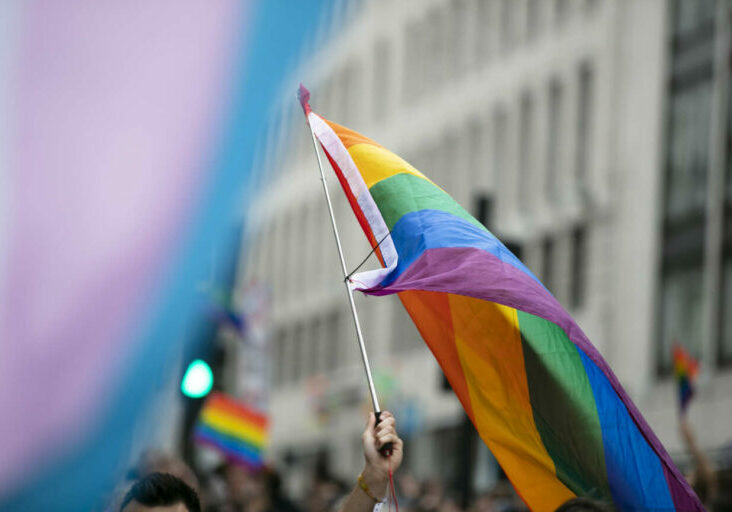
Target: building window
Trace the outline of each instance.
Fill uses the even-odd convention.
[[[564,96],[560,82],[556,79],[551,81],[549,88],[548,124],[546,166],[546,191],[548,195],[548,199],[550,203],[556,203],[559,198],[559,190],[560,146],[562,143],[561,137],[563,132],[562,127],[563,100]]]
[[[542,269],[541,276],[543,284],[550,292],[554,293],[556,285],[554,272],[555,264],[555,255],[556,245],[554,240],[549,235],[542,241]]]
[[[310,324],[303,348],[303,357],[305,360],[305,368],[304,373],[307,378],[321,373],[323,365],[320,349],[322,338],[321,319],[318,315],[310,319]]]
[[[404,34],[404,60],[403,69],[405,70],[402,81],[402,93],[404,104],[411,104],[415,98],[415,85],[420,81],[419,68],[417,58],[417,46],[418,28],[415,22],[409,22],[406,26]]]
[[[426,79],[425,86],[430,93],[437,85],[439,78],[439,74],[444,70],[441,66],[443,49],[442,40],[442,21],[440,15],[440,11],[437,7],[433,7],[427,14],[425,22],[426,23],[425,48],[429,57],[424,60],[425,76]]]
[[[520,102],[519,123],[519,144],[517,144],[518,156],[518,188],[517,199],[520,206],[520,211],[526,211],[531,207],[530,194],[530,188],[532,181],[533,160],[534,152],[534,130],[535,126],[534,117],[534,105],[533,100],[528,92],[523,94]]]
[[[446,5],[441,12],[442,24],[442,31],[443,61],[441,69],[444,78],[448,80],[452,79],[458,71],[460,55],[457,49],[458,45],[457,42],[461,27],[459,26],[460,20],[455,0]]]
[[[434,462],[434,466],[437,470],[437,475],[440,480],[447,483],[450,488],[457,489],[463,486],[465,482],[461,481],[460,477],[471,461],[464,460],[458,448],[464,440],[464,433],[459,424],[455,426],[441,428],[433,431],[431,441],[435,447],[433,453],[436,457]]]
[[[451,36],[453,40],[452,46],[453,50],[452,59],[454,61],[455,71],[457,75],[463,75],[472,63],[470,60],[470,50],[467,44],[469,33],[470,18],[471,14],[468,8],[467,0],[453,0],[452,8],[455,12],[453,15],[453,27],[451,30]]]
[[[284,213],[274,219],[272,262],[271,271],[273,291],[273,298],[280,301],[282,297],[282,287],[283,283],[282,276],[282,272],[275,269],[281,269],[284,264],[284,254],[286,254],[285,244],[286,234],[286,229],[287,221]]]
[[[289,357],[291,358],[291,381],[297,382],[303,378],[305,374],[305,360],[304,362],[305,349],[304,344],[305,340],[304,325],[300,323],[296,323],[291,329]]]
[[[482,119],[475,118],[468,122],[466,138],[467,144],[465,151],[467,152],[466,169],[466,176],[470,181],[474,183],[474,192],[479,192],[492,182],[489,177],[489,169],[486,168],[486,150],[489,148],[485,148],[487,131],[483,123]]]
[[[475,61],[478,65],[487,63],[490,59],[494,49],[492,44],[494,31],[492,29],[495,25],[493,22],[492,2],[481,0],[477,2],[477,13],[475,17],[475,43],[476,56]]]
[[[493,229],[492,221],[493,215],[493,197],[489,194],[484,193],[475,195],[474,199],[475,209],[474,207],[475,214],[475,218],[489,230]]]
[[[664,177],[664,197],[662,211],[662,241],[660,299],[660,337],[657,356],[659,374],[665,374],[671,371],[671,345],[676,342],[685,345],[695,357],[699,357],[703,338],[710,335],[704,323],[704,274],[709,270],[704,267],[708,201],[708,177],[710,173],[710,144],[711,140],[714,30],[714,1],[691,2],[676,0],[673,5],[674,22],[671,36],[670,81],[667,121],[667,150]]]
[[[571,241],[571,263],[570,306],[574,309],[580,308],[585,304],[587,282],[588,278],[588,261],[587,252],[588,248],[587,233],[587,227],[583,224],[575,227],[572,232]]]
[[[374,50],[373,83],[374,98],[373,99],[373,115],[376,120],[382,120],[385,118],[390,106],[390,98],[391,54],[388,41],[385,39],[381,39],[376,44]]]
[[[575,158],[576,185],[579,197],[583,204],[586,204],[589,198],[589,169],[591,158],[591,149],[593,126],[593,106],[595,93],[594,88],[594,73],[590,63],[585,63],[580,66],[579,77],[579,87],[577,117],[577,140]]]
[[[720,365],[728,365],[732,364],[732,259],[729,248],[725,246],[725,257],[723,267],[722,311],[720,326],[721,330],[718,352],[718,357]],[[728,218],[725,222],[729,222]]]
[[[720,365],[732,365],[732,102],[732,98],[728,98],[727,102],[726,166],[724,205],[723,252],[722,287],[720,294],[721,300],[720,331],[718,351],[718,358]],[[732,72],[728,79],[732,82]]]
[[[327,108],[325,111],[333,118],[342,118],[342,113],[339,109],[342,103],[341,96],[344,92],[340,81],[341,73],[339,69],[334,69],[328,84],[328,95],[326,100]]]
[[[281,366],[279,370],[280,374],[280,382],[283,384],[288,384],[294,382],[294,370],[293,368],[295,364],[295,349],[294,345],[296,340],[294,339],[292,329],[288,326],[279,328],[280,348],[282,352],[280,359]]]
[[[526,32],[527,40],[531,41],[537,38],[541,30],[541,12],[540,12],[542,0],[528,0],[526,8]]]
[[[272,341],[273,349],[271,353],[272,355],[272,365],[271,376],[274,387],[280,387],[286,380],[285,366],[286,364],[286,334],[284,329],[280,328],[276,330],[276,331]]]
[[[524,261],[523,254],[523,244],[520,242],[515,240],[503,238],[503,242],[505,247],[518,259],[523,262]]]
[[[339,118],[348,124],[356,124],[361,121],[361,113],[360,109],[361,105],[361,90],[362,86],[361,71],[362,64],[359,59],[353,57],[351,61],[342,71],[342,86],[345,93],[341,95],[342,103],[342,109],[343,115]]]
[[[661,307],[662,308],[661,343],[659,357],[660,370],[664,372],[671,368],[671,347],[676,343],[682,344],[694,355],[698,358],[703,332],[702,302],[703,296],[703,274],[701,265],[685,265],[669,270],[664,274]]]
[[[590,14],[595,12],[598,8],[600,3],[600,0],[585,0],[585,7],[586,11]]]
[[[507,132],[508,122],[507,113],[502,107],[496,109],[494,116],[493,135],[493,163],[494,175],[496,179],[496,190],[506,190],[506,177],[508,170],[506,165],[507,161],[507,150],[506,146],[508,142]],[[506,196],[499,196],[502,198]]]
[[[518,3],[513,0],[501,0],[500,5],[500,44],[502,54],[507,54],[512,50],[516,43],[516,10],[518,7]]]
[[[707,176],[708,172],[711,111],[711,75],[687,84],[680,84],[672,94],[671,105],[669,162],[667,171],[665,220],[672,225],[692,220],[696,223],[703,224],[707,201]]]
[[[554,18],[556,26],[560,26],[566,23],[568,17],[569,11],[569,0],[554,0]]]
[[[331,370],[338,368],[343,364],[344,358],[340,355],[345,349],[343,346],[343,340],[341,340],[339,325],[339,316],[337,311],[331,311],[326,318],[325,335],[327,350],[327,361],[328,369]]]
[[[702,38],[714,30],[714,21],[716,6],[716,0],[696,0],[692,1],[684,0],[674,0],[674,27],[673,25],[674,36],[677,41],[687,41],[697,36],[702,36]]]
[[[286,265],[283,269],[285,277],[285,285],[284,300],[289,301],[298,295],[298,291],[302,289],[298,281],[302,274],[297,271],[302,262],[302,258],[294,256],[296,250],[302,247],[303,221],[305,220],[300,213],[298,206],[294,205],[290,220],[289,238],[285,258]]]
[[[436,153],[437,174],[443,187],[446,192],[454,197],[459,189],[458,183],[462,175],[460,167],[460,159],[462,156],[458,150],[459,138],[453,133],[448,132],[441,137],[441,147]]]

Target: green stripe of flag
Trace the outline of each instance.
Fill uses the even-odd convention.
[[[569,489],[579,495],[608,500],[612,500],[607,477],[601,427],[594,396],[577,348],[568,338],[564,331],[554,323],[518,310],[518,316],[531,402],[534,416],[534,420],[543,442],[556,467],[557,476]],[[590,482],[602,482],[600,489]]]
[[[373,185],[370,189],[371,194],[379,209],[390,231],[402,216],[408,213],[427,209],[440,210],[464,219],[481,228],[486,228],[474,218],[443,190],[424,179],[408,173],[400,173],[385,179]]]

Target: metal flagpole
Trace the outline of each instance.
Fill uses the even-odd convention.
[[[344,278],[344,282],[347,292],[350,306],[356,330],[357,338],[367,380],[372,402],[377,422],[378,423],[381,411],[376,393],[369,362],[364,342],[360,324],[354,300],[353,293],[348,281],[348,273],[334,214],[321,159],[318,149],[317,140],[312,129],[308,121],[308,127],[311,133],[314,148],[318,163],[321,180],[327,204]]]

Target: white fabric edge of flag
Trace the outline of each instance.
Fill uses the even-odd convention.
[[[390,273],[396,268],[398,261],[398,256],[388,229],[384,220],[368,189],[364,180],[347,149],[337,135],[327,123],[315,113],[311,112],[308,115],[308,120],[315,136],[338,165],[345,177],[351,190],[372,230],[377,243],[381,242],[379,246],[386,267],[362,272],[354,275],[350,284],[354,290],[361,290],[375,287]]]

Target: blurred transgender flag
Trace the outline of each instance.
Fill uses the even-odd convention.
[[[291,70],[326,6],[325,1],[147,0],[108,2],[93,0],[0,1],[0,510],[90,510],[113,485],[128,458],[135,426],[149,414],[154,392],[162,386],[161,368],[179,351],[195,325],[199,311],[196,284],[206,280],[212,252],[225,241],[233,214],[242,210],[241,201],[250,182],[255,145],[283,80]]]

